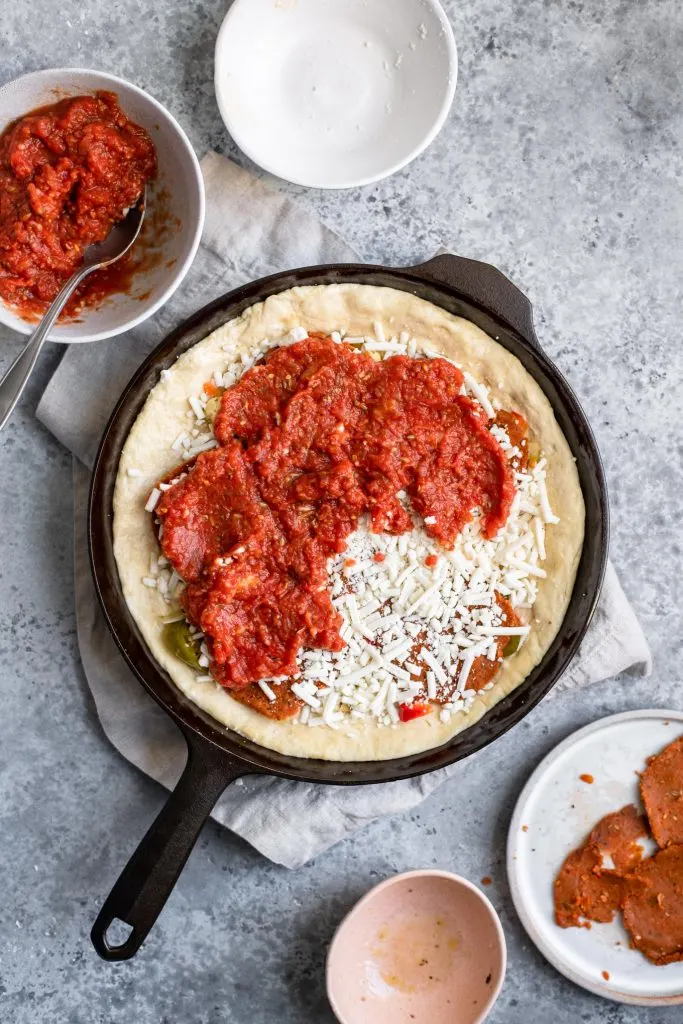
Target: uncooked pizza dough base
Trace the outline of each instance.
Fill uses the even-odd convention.
[[[252,307],[183,354],[172,367],[170,377],[154,386],[124,445],[120,461],[114,500],[114,550],[125,598],[152,655],[191,701],[229,728],[270,749],[292,756],[341,761],[379,760],[399,757],[438,747],[474,723],[523,681],[540,661],[559,630],[571,596],[583,542],[585,509],[574,459],[543,392],[518,359],[473,324],[405,291],[349,283],[293,288]],[[143,508],[154,485],[180,463],[170,445],[187,426],[188,397],[199,394],[209,377],[266,338],[276,340],[300,325],[312,332],[343,330],[350,336],[372,335],[378,321],[388,338],[406,330],[423,351],[436,351],[456,361],[490,389],[491,396],[504,409],[520,411],[528,419],[531,438],[541,446],[548,463],[547,488],[552,508],[561,521],[546,528],[546,578],[540,580],[528,639],[517,654],[505,660],[491,689],[481,692],[466,712],[454,712],[446,723],[436,713],[392,727],[352,718],[335,729],[323,726],[315,728],[296,722],[271,720],[236,701],[215,682],[198,682],[196,673],[169,652],[162,638],[162,620],[170,611],[160,592],[141,583],[149,572],[150,556],[159,550],[149,513]],[[141,470],[141,476],[128,476],[127,469]]]

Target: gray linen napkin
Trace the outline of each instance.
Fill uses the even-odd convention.
[[[204,303],[244,281],[293,267],[318,263],[357,261],[357,255],[329,229],[277,192],[217,154],[208,154],[201,163],[207,191],[207,225],[198,257],[180,293],[154,319],[121,339],[70,348],[46,389],[36,415],[74,453],[75,573],[78,642],[84,669],[105,734],[125,758],[168,788],[175,786],[186,757],[185,743],[178,729],[140,686],[121,658],[98,607],[88,563],[86,536],[86,514],[89,472],[104,424],[120,391],[144,356],[178,321]],[[336,788],[252,776],[230,786],[213,811],[214,819],[236,832],[271,860],[294,869],[371,820],[413,808],[455,771],[456,766],[413,780],[379,786]],[[650,670],[650,652],[642,630],[623,592],[613,567],[609,565],[600,604],[577,658],[554,691],[583,686],[637,665],[646,675]]]

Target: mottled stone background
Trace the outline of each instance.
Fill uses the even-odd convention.
[[[100,902],[162,801],[162,790],[122,760],[99,731],[78,660],[73,612],[71,458],[33,418],[38,397],[61,353],[48,350],[18,412],[0,439],[0,844],[0,1021],[4,1024],[173,1024],[177,1023],[316,1024],[333,1020],[323,993],[325,947],[340,916],[368,886],[395,871],[428,865],[454,869],[476,880],[491,874],[490,894],[501,913],[510,949],[506,985],[491,1019],[496,1024],[680,1022],[682,1011],[619,1007],[586,994],[556,973],[530,945],[511,907],[504,869],[505,833],[516,794],[539,758],[572,730],[606,713],[646,706],[683,707],[681,688],[681,404],[683,397],[680,284],[683,273],[683,80],[683,7],[675,0],[447,0],[461,55],[460,81],[449,123],[431,149],[404,172],[367,189],[327,194],[281,185],[340,232],[368,259],[404,265],[429,256],[442,241],[458,253],[496,263],[533,298],[541,340],[575,387],[592,421],[605,457],[613,510],[613,555],[652,644],[656,669],[648,681],[624,677],[546,702],[489,751],[473,760],[414,815],[376,825],[293,874],[272,865],[216,826],[208,826],[144,952],[130,965],[110,966],[97,959],[87,936]],[[199,153],[211,146],[245,164],[223,129],[213,97],[213,42],[228,0],[35,0],[28,5],[0,2],[0,81],[43,66],[78,65],[113,71],[145,87],[181,120]],[[22,342],[6,333],[0,337],[0,367],[6,367]]]

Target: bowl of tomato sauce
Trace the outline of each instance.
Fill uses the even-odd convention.
[[[142,233],[130,253],[111,267],[92,273],[79,287],[51,333],[51,340],[73,343],[101,340],[127,331],[155,313],[181,284],[197,252],[204,220],[204,185],[197,158],[183,129],[166,109],[140,88],[108,73],[81,69],[50,69],[25,75],[0,88],[0,322],[24,335],[31,332],[65,281],[81,263],[86,246],[104,239],[113,225],[146,189],[146,210]]]

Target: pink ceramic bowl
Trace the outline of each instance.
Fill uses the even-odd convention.
[[[480,1024],[487,1017],[502,987],[506,964],[506,945],[500,920],[490,901],[471,882],[451,873],[435,870],[402,873],[378,885],[362,898],[339,925],[327,957],[327,991],[332,1008],[341,1024]]]

